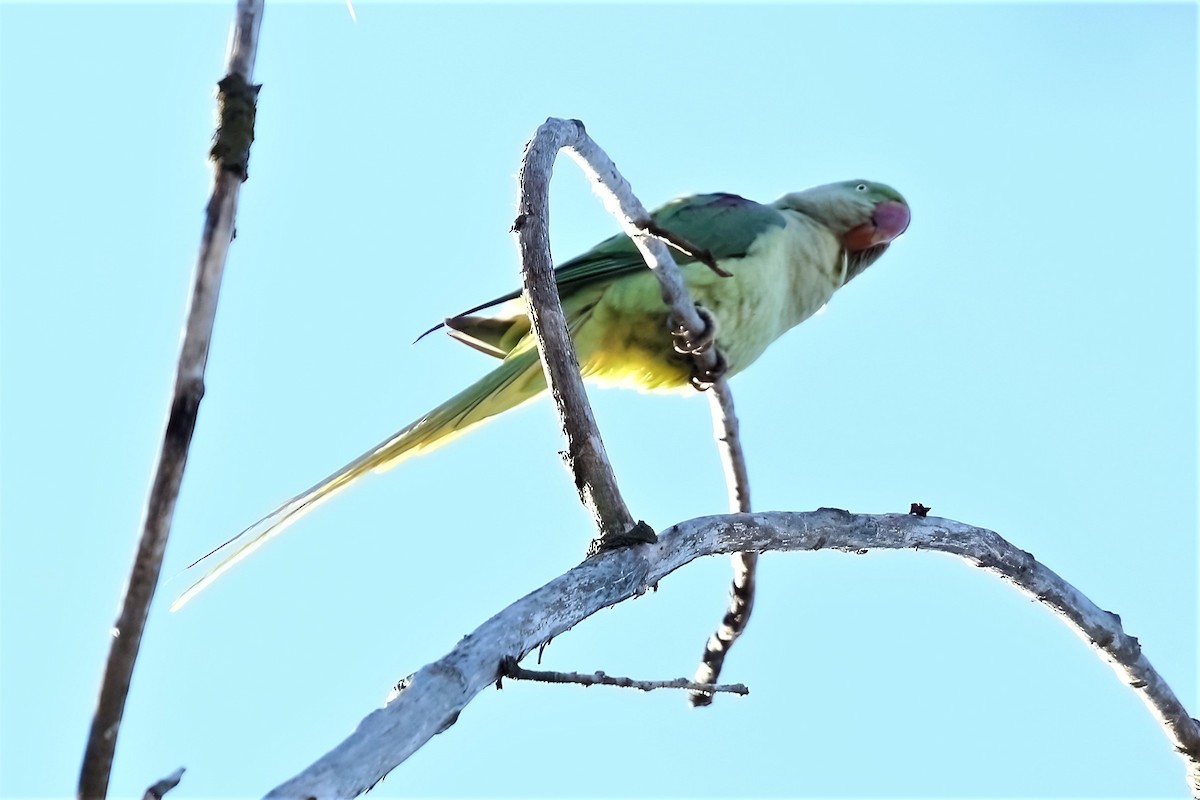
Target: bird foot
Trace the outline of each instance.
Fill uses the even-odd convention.
[[[728,365],[722,354],[715,347],[718,330],[716,318],[703,306],[696,304],[696,310],[704,324],[703,330],[694,336],[672,315],[670,322],[670,328],[674,341],[673,345],[676,352],[689,357],[692,363],[692,371],[688,382],[699,391],[704,391],[712,387],[718,379],[727,372]]]
[[[716,319],[705,307],[697,303],[694,307],[704,326],[700,332],[691,332],[672,314],[669,320],[670,331],[674,340],[673,344],[675,352],[685,355],[698,356],[708,351],[716,342],[718,327]]]
[[[719,379],[725,375],[728,369],[728,365],[724,357],[719,351],[714,351],[716,361],[711,367],[704,367],[700,362],[702,356],[692,358],[692,370],[689,380],[692,387],[699,391],[705,391],[711,388]]]

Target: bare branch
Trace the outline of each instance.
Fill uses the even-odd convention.
[[[185,768],[181,767],[148,788],[143,796],[143,800],[161,800],[166,793],[177,786],[180,782],[185,771]]]
[[[739,552],[732,555],[733,578],[730,588],[729,604],[721,623],[707,641],[693,680],[698,683],[715,683],[719,676],[725,659],[733,645],[746,629],[754,606],[758,554],[753,552]],[[725,379],[721,377],[710,392],[710,403],[714,426],[714,433],[725,474],[729,497],[729,505],[732,513],[747,513],[751,511],[748,471],[740,441],[738,419],[734,410],[732,393]],[[689,694],[689,702],[695,707],[708,706],[712,701],[712,694],[700,691]]]
[[[955,555],[1004,579],[1048,607],[1111,664],[1119,677],[1139,694],[1184,759],[1192,792],[1200,793],[1200,723],[1190,717],[1173,692],[1141,652],[1137,640],[1123,632],[1118,616],[1102,610],[1051,570],[991,531],[940,518],[909,515],[855,515],[834,508],[809,512],[773,512],[705,517],[682,522],[664,532],[657,543],[612,551],[588,560],[513,604],[463,639],[448,655],[416,672],[394,699],[365,718],[352,735],[297,776],[272,791],[268,797],[352,797],[365,791],[451,723],[478,692],[495,682],[502,658],[519,658],[598,611],[645,592],[675,570],[701,556],[723,553],[830,549],[861,554],[875,549],[932,550]]]
[[[665,241],[702,260],[716,271],[721,271],[708,253],[699,252],[697,247],[658,227],[613,162],[584,130],[582,121],[551,119],[539,128],[538,135],[553,143],[554,152],[564,148],[594,183],[593,190],[631,238],[659,282],[663,299],[672,310],[672,318],[679,321],[685,341],[699,341],[710,331],[691,299],[678,267],[667,248]],[[723,427],[718,438],[725,447],[720,456],[727,465],[727,474],[735,477],[730,489],[740,498],[733,510],[750,511],[749,482],[737,434],[737,417],[733,415],[733,396],[724,378],[717,377],[713,384],[722,415],[713,419]],[[694,356],[701,371],[717,372],[722,360],[716,348],[705,348]],[[522,161],[522,187],[529,157],[528,149],[526,159]],[[548,168],[545,181],[548,187]]]
[[[630,236],[659,281],[663,298],[680,327],[682,341],[700,341],[713,334],[694,304],[665,242],[703,261],[720,274],[724,274],[709,254],[657,226],[609,157],[587,134],[581,122],[550,118],[543,124],[527,147],[520,170],[521,209],[514,229],[518,234],[523,266],[523,280],[535,337],[568,444],[567,459],[583,502],[592,512],[601,536],[589,552],[595,552],[599,546],[617,546],[629,543],[630,537],[613,538],[635,525],[616,484],[578,374],[578,363],[570,346],[556,290],[552,284],[553,266],[548,243],[548,186],[554,158],[564,147],[594,184],[593,189]],[[714,389],[714,423],[731,496],[731,511],[750,511],[748,474],[740,444],[732,394],[722,374],[724,363],[716,347],[705,346],[692,354],[700,374],[716,376],[710,383],[699,377],[696,387]],[[753,604],[755,554],[734,556],[735,575],[745,579],[735,580],[733,607],[735,625],[721,628],[732,632],[721,639],[725,646],[719,658],[706,658],[697,674],[717,676],[724,653],[744,628]],[[646,541],[635,533],[633,541]]]
[[[582,125],[549,118],[526,146],[518,176],[520,194],[518,216],[513,226],[522,263],[522,281],[533,333],[567,445],[565,457],[582,501],[592,514],[599,534],[592,547],[653,541],[653,534],[644,523],[635,522],[620,493],[582,383],[579,364],[570,339],[554,279],[548,229],[550,178],[558,152],[584,135]]]
[[[744,684],[702,684],[682,678],[654,681],[633,679],[628,677],[610,676],[601,670],[590,674],[542,670],[531,670],[521,667],[513,657],[507,657],[502,661],[500,675],[496,683],[497,689],[502,688],[501,678],[549,683],[561,683],[587,686],[596,685],[606,685],[635,689],[647,692],[661,688],[684,689],[708,693],[732,693],[745,696],[749,694],[749,689]]]
[[[647,211],[609,157],[585,133],[568,151],[594,183],[593,189],[631,237],[659,281],[664,301],[672,308],[672,317],[682,325],[684,340],[699,341],[709,331],[691,299],[678,268],[663,241],[667,241],[686,252],[696,249],[694,245],[676,240],[653,224]],[[712,346],[695,355],[699,370],[717,374],[710,385],[715,434],[730,493],[730,511],[745,513],[751,511],[748,472],[738,433],[738,423],[734,408],[732,392],[720,369],[722,362],[718,349]],[[733,556],[734,576],[730,607],[721,626],[710,640],[695,677],[696,682],[709,683],[716,681],[725,655],[747,624],[753,605],[757,554],[739,553]],[[692,704],[705,705],[708,697],[692,694]]]
[[[728,490],[728,504],[731,513],[747,513],[751,511],[749,480],[744,453],[741,446],[739,424],[734,407],[733,397],[726,381],[721,378],[709,396],[715,436]]]
[[[173,514],[204,388],[204,374],[227,251],[232,238],[239,187],[245,179],[249,144],[253,137],[253,96],[258,88],[250,86],[263,10],[262,0],[239,0],[228,53],[228,75],[220,83],[222,115],[214,148],[214,184],[207,210],[170,410],[144,516],[143,529],[118,619],[112,629],[112,642],[85,751],[77,791],[80,798],[105,798],[120,725],[149,609],[157,584]]]

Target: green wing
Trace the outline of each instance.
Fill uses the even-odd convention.
[[[715,193],[683,197],[673,200],[652,213],[653,220],[660,227],[709,252],[717,261],[744,256],[754,240],[768,227],[785,225],[785,220],[777,209],[729,193]],[[647,267],[631,238],[622,233],[605,240],[587,252],[562,264],[554,273],[560,290],[597,281],[606,281]],[[683,265],[696,260],[677,250],[671,250],[677,264]]]
[[[784,226],[785,220],[777,209],[727,192],[679,197],[651,213],[653,220],[660,227],[696,246],[705,249],[718,261],[744,256],[755,239],[768,228]],[[567,261],[555,269],[555,279],[561,296],[566,297],[589,285],[609,282],[622,276],[648,267],[629,236],[620,233],[605,240],[581,255]],[[516,290],[471,308],[430,329],[423,336],[444,326],[457,339],[485,353],[499,357],[506,355],[518,339],[512,326],[519,324],[528,325],[525,318],[480,316],[476,314],[520,297],[520,291]],[[696,260],[674,249],[672,254],[681,266]]]

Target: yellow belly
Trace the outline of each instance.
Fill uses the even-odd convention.
[[[593,318],[596,327],[587,326],[600,335],[581,335],[577,340],[583,376],[602,386],[633,388],[645,391],[673,390],[688,386],[691,372],[690,362],[674,351],[667,329],[667,314],[664,306],[661,313],[620,314],[620,318],[602,321]],[[614,316],[606,309],[597,309],[596,314],[602,317]]]

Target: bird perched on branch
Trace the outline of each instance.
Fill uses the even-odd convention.
[[[747,368],[778,337],[822,308],[835,292],[879,258],[910,223],[910,210],[900,193],[880,183],[854,179],[788,194],[768,205],[723,192],[676,198],[651,214],[653,229],[699,250],[676,258],[691,296],[707,313],[728,376]],[[516,291],[450,318],[426,333],[444,327],[451,336],[502,361],[492,372],[315,485],[297,495],[191,566],[215,559],[210,570],[175,601],[176,610],[232,566],[317,505],[371,471],[389,468],[404,458],[427,451],[544,392],[546,384],[522,300]],[[596,383],[650,391],[682,389],[712,376],[696,376],[692,359],[673,347],[668,308],[662,301],[658,283],[628,236],[619,233],[556,268],[554,275],[584,377]]]

